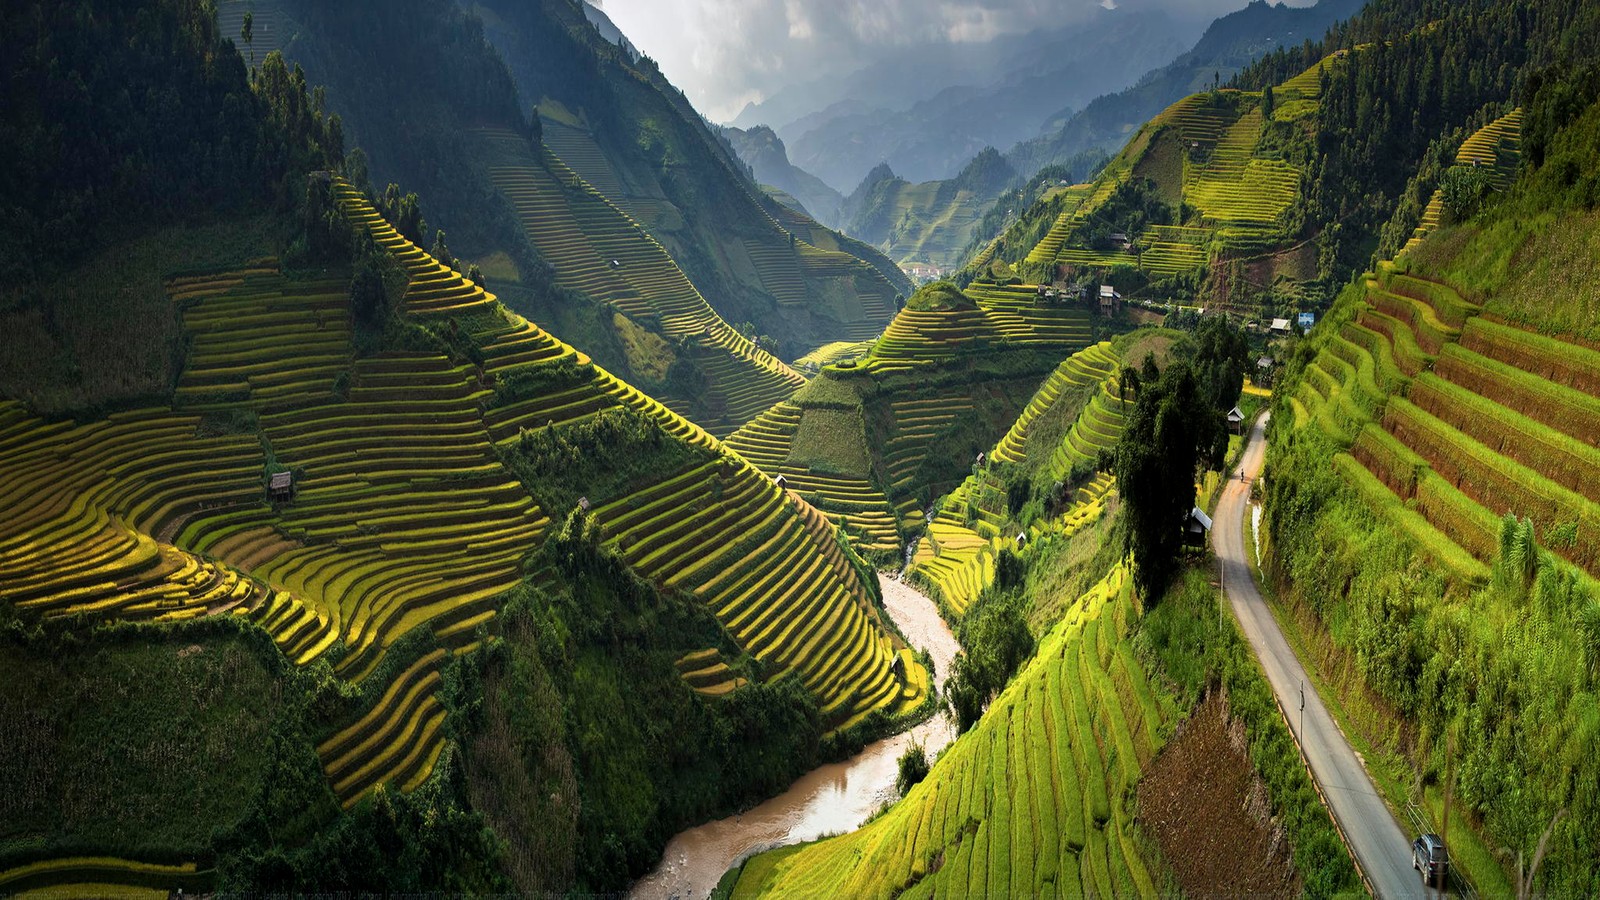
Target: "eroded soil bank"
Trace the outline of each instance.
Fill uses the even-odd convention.
[[[1301,895],[1301,885],[1283,829],[1272,822],[1266,789],[1251,769],[1243,724],[1228,721],[1225,700],[1213,690],[1152,763],[1138,785],[1138,820],[1144,831],[1154,837],[1187,897],[1289,897]]]

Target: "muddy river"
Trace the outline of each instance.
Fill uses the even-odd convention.
[[[848,760],[819,767],[800,778],[783,793],[746,812],[680,832],[666,846],[662,862],[655,871],[634,885],[629,897],[698,900],[707,896],[727,869],[756,852],[857,829],[877,808],[894,798],[898,759],[912,740],[922,743],[930,759],[952,741],[954,734],[945,717],[939,715],[908,731],[876,742]],[[909,585],[879,574],[887,610],[913,646],[929,650],[935,663],[937,685],[941,686],[959,646],[931,600]]]

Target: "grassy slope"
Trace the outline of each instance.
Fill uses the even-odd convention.
[[[0,802],[0,869],[44,857],[105,854],[165,861],[191,860],[207,855],[216,830],[234,827],[258,804],[271,780],[296,772],[314,786],[320,780],[313,746],[303,731],[298,685],[264,636],[223,623],[204,623],[176,628],[107,630],[84,636],[81,629],[54,628],[33,636],[10,630],[0,640],[0,674],[8,688],[0,698],[0,780],[8,786]],[[331,792],[321,785],[313,803],[290,813],[276,824],[284,838],[293,840],[337,813]]]
[[[1595,453],[1587,441],[1596,421],[1587,386],[1600,373],[1589,348],[1596,329],[1591,212],[1565,205],[1546,168],[1525,174],[1505,202],[1477,220],[1440,230],[1406,252],[1401,269],[1349,290],[1297,355],[1301,374],[1285,383],[1269,459],[1277,483],[1268,503],[1273,572],[1283,586],[1284,618],[1296,623],[1347,711],[1349,728],[1367,743],[1393,803],[1418,802],[1437,823],[1448,769],[1457,770],[1454,830],[1465,813],[1477,834],[1460,833],[1458,860],[1484,892],[1509,890],[1508,873],[1485,847],[1531,850],[1557,807],[1571,813],[1556,833],[1541,884],[1552,892],[1588,893],[1599,878],[1588,851],[1596,821],[1593,766],[1586,752],[1596,724],[1592,645],[1600,619],[1591,542],[1583,525],[1564,535],[1563,523],[1593,519]],[[1495,513],[1506,510],[1533,518],[1542,572],[1529,586],[1507,576]],[[1599,114],[1592,112],[1556,146],[1555,155],[1578,151]],[[1327,475],[1330,457],[1343,477]],[[1496,319],[1533,331],[1507,330]]]

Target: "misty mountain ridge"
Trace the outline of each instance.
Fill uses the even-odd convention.
[[[1119,10],[1097,10],[1087,22],[1026,36],[1001,38],[986,44],[906,48],[892,53],[880,62],[845,76],[823,79],[781,91],[763,103],[747,107],[733,123],[741,128],[768,123],[787,146],[791,162],[842,192],[853,189],[876,163],[888,161],[897,173],[914,182],[951,177],[985,146],[1009,147],[1035,136],[1066,107],[1084,104],[1097,95],[1132,83],[1138,76],[1176,56],[1198,24],[1165,11]]]
[[[1257,59],[1278,48],[1321,39],[1330,26],[1355,14],[1363,5],[1362,0],[1321,0],[1310,8],[1253,0],[1244,8],[1215,19],[1191,49],[1162,67],[1151,70],[1129,88],[1095,98],[1077,113],[1064,109],[1051,118],[1061,124],[1047,134],[1022,141],[1006,153],[1010,163],[1026,176],[1048,165],[1061,163],[1087,150],[1115,151],[1134,129],[1181,97],[1209,88],[1215,80],[1225,83]]]
[[[769,126],[760,125],[745,129],[728,126],[721,129],[722,136],[728,140],[741,160],[750,167],[758,184],[776,188],[788,194],[803,207],[802,211],[817,219],[821,223],[832,228],[840,227],[840,209],[845,199],[839,192],[815,176],[793,165],[788,157],[785,144]]]

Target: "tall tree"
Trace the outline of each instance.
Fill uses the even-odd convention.
[[[1197,472],[1223,469],[1228,437],[1221,412],[1203,393],[1202,380],[1189,360],[1176,360],[1157,378],[1148,378],[1153,361],[1147,359],[1138,398],[1113,457],[1113,469],[1125,507],[1125,550],[1132,553],[1135,565],[1135,582],[1148,604],[1160,596],[1179,567],[1184,517],[1195,504]]]

